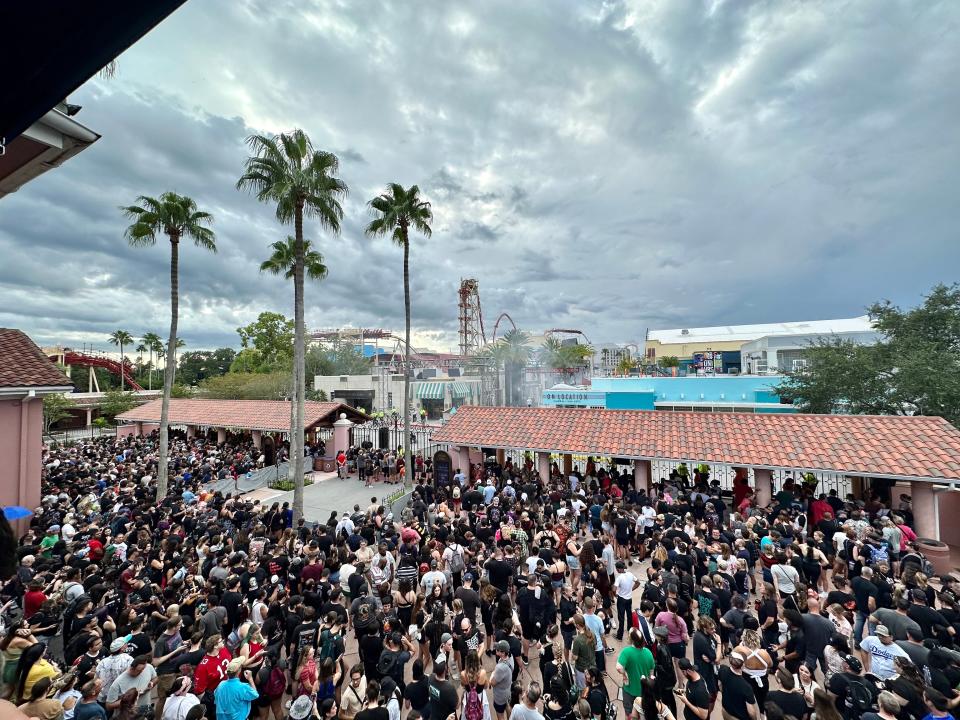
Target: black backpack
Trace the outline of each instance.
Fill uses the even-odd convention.
[[[379,658],[377,665],[377,672],[382,678],[389,677],[393,678],[396,672],[398,664],[398,653],[384,648]]]
[[[859,720],[864,713],[869,712],[873,710],[873,695],[865,682],[861,679],[849,679],[845,701],[845,711],[844,716],[846,720]]]

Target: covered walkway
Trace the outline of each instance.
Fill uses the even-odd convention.
[[[169,406],[168,418],[170,426],[186,426],[187,437],[194,437],[197,433],[216,432],[218,444],[226,441],[228,433],[249,435],[257,448],[263,446],[268,456],[268,464],[272,464],[275,435],[283,436],[289,433],[291,421],[291,401],[253,400],[171,399]],[[338,402],[305,402],[304,433],[308,435],[319,429],[334,428],[341,415],[346,415],[347,427],[354,422],[363,423],[369,420],[368,416],[353,407]],[[124,423],[117,428],[117,436],[148,434],[159,427],[162,400],[157,399],[118,415],[117,420]],[[346,427],[336,449],[346,448]]]
[[[753,470],[758,504],[770,503],[772,471],[781,469],[845,473],[855,479],[878,478],[909,482],[918,535],[941,540],[940,516],[960,514],[960,493],[951,492],[960,481],[960,431],[940,417],[928,417],[632,411],[586,409],[463,406],[431,439],[451,444],[454,461],[466,468],[478,449],[535,451],[540,475],[549,475],[550,453],[564,456],[564,472],[572,471],[572,454],[608,456],[633,462],[636,487],[650,489],[652,460],[695,461],[732,465]],[[954,522],[943,540],[960,546],[960,530],[954,538]]]

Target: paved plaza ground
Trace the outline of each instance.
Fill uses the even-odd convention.
[[[382,503],[385,498],[399,490],[402,486],[380,483],[367,489],[355,474],[344,480],[337,477],[335,473],[312,472],[314,483],[304,488],[304,516],[307,521],[325,523],[333,510],[341,514],[345,511],[352,511],[355,504],[364,509],[369,506],[373,497]],[[269,488],[265,484],[272,478],[273,468],[262,471],[271,477],[250,481],[241,480],[239,486],[244,498],[250,500],[259,500],[262,504],[269,505],[275,502],[293,502],[293,491],[282,491]],[[233,492],[232,481],[217,488],[227,492]],[[247,491],[250,486],[255,488]]]

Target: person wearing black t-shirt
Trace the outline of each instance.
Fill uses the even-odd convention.
[[[771,690],[766,697],[766,705],[772,703],[781,709],[784,715],[791,716],[799,720],[803,720],[809,715],[809,709],[803,695],[802,691],[798,692],[795,686],[794,676],[787,667],[781,666],[777,671],[776,676],[781,688],[780,690]]]
[[[491,584],[499,590],[501,594],[509,591],[510,580],[513,574],[513,567],[503,559],[503,553],[501,548],[497,547],[494,552],[494,557],[486,562],[485,566]]]
[[[430,699],[430,717],[445,720],[450,714],[455,712],[459,702],[458,694],[455,687],[447,678],[447,663],[442,661],[434,664],[434,674],[430,677],[428,687]],[[365,719],[357,715],[358,720],[380,720],[375,718]]]
[[[378,681],[370,681],[367,686],[366,695],[366,702],[363,709],[357,713],[354,720],[389,720],[389,712],[387,708],[380,705],[380,687]]]
[[[697,670],[694,664],[687,658],[683,658],[678,661],[678,667],[686,678],[685,689],[683,693],[677,693],[677,697],[684,707],[683,712],[684,720],[707,720],[711,713],[717,694],[711,695],[706,683]]]
[[[735,651],[730,658],[730,665],[719,667],[719,677],[721,693],[721,703],[723,711],[738,720],[759,720],[760,715],[753,689],[742,673],[742,669],[745,658],[740,657]]]
[[[419,658],[413,662],[412,671],[412,682],[408,683],[403,692],[403,698],[409,703],[411,708],[423,715],[425,709],[429,704],[430,700],[429,685],[429,679],[425,674],[423,668],[423,661]]]

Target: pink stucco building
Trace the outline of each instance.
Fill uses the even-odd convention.
[[[42,397],[48,394],[70,392],[73,388],[71,381],[41,351],[25,333],[15,329],[0,328],[0,506],[20,505],[33,509],[40,505],[43,410]]]

